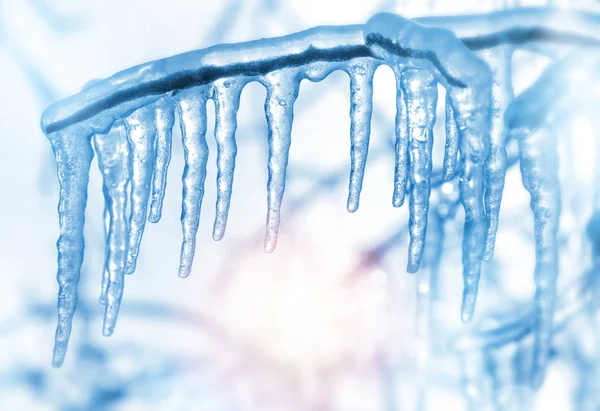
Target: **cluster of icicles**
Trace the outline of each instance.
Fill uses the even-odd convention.
[[[396,158],[393,206],[401,207],[408,192],[410,213],[408,272],[418,271],[425,238],[431,186],[433,128],[436,120],[437,83],[446,89],[446,138],[443,178],[450,181],[458,174],[460,195],[465,212],[463,249],[464,281],[462,320],[468,322],[473,314],[482,262],[492,258],[506,168],[506,123],[528,134],[543,122],[545,112],[523,117],[521,107],[511,108],[510,50],[532,38],[543,40],[536,25],[529,33],[523,28],[516,34],[507,30],[515,16],[496,15],[489,32],[481,37],[455,37],[466,27],[460,18],[424,20],[425,25],[386,12],[372,17],[364,26],[320,27],[283,37],[232,45],[222,45],[140,65],[88,86],[80,93],[55,104],[44,113],[41,126],[54,147],[60,185],[58,259],[58,319],[53,362],[56,367],[64,362],[77,296],[77,288],[84,251],[83,229],[89,169],[95,149],[104,181],[106,240],[106,255],[101,300],[105,307],[103,334],[110,335],[114,329],[123,292],[124,274],[134,272],[146,221],[159,222],[165,192],[167,168],[170,162],[172,129],[178,112],[185,155],[182,216],[183,238],[178,276],[187,277],[192,267],[208,157],[206,138],[206,102],[212,98],[216,109],[215,137],[217,144],[217,200],[213,236],[216,241],[224,236],[231,195],[236,154],[236,115],[244,85],[258,80],[267,90],[265,109],[268,128],[268,203],[265,251],[272,252],[276,245],[291,137],[293,111],[301,80],[320,81],[335,70],[343,70],[350,76],[351,104],[351,157],[348,211],[357,211],[368,151],[372,105],[372,81],[376,68],[383,63],[393,69],[397,81]],[[536,273],[537,295],[535,368],[543,372],[549,348],[558,269],[556,240],[560,203],[555,162],[555,146],[549,141],[524,139],[521,148],[521,165],[524,183],[531,196],[536,226],[537,262]],[[595,37],[587,24],[570,25],[563,14],[557,19],[536,9],[523,12],[520,18],[578,27],[577,36]],[[503,121],[503,112],[514,112],[513,118]],[[474,20],[489,21],[487,16],[472,16]]]

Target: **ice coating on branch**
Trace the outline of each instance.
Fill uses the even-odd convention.
[[[425,241],[431,186],[430,181],[431,177],[432,161],[433,129],[436,119],[437,91],[437,83],[430,71],[411,69],[407,69],[402,74],[402,88],[407,109],[410,170],[409,174],[410,184],[410,195],[409,206],[410,210],[409,225],[410,242],[409,244],[407,272],[414,273],[418,270],[420,263]]]
[[[371,119],[373,107],[372,97],[373,93],[373,77],[377,64],[371,59],[358,59],[351,62],[347,69],[350,79],[350,113],[351,123],[350,130],[351,152],[351,166],[349,188],[349,193],[347,203],[347,210],[352,213],[358,210],[368,152],[371,127]]]
[[[57,243],[58,253],[58,267],[57,280],[59,285],[58,302],[58,323],[56,331],[52,365],[59,368],[64,360],[71,331],[72,322],[77,300],[77,286],[79,281],[84,252],[84,241],[83,230],[87,197],[87,189],[90,166],[93,157],[93,153],[89,139],[90,135],[88,130],[82,127],[72,127],[72,128],[51,134],[49,138],[52,145],[57,163],[57,173],[60,186],[60,199],[58,207],[60,231],[60,236]]]
[[[129,221],[129,233],[125,273],[130,274],[134,272],[147,217],[148,201],[149,201],[155,154],[155,139],[156,135],[155,120],[155,113],[151,105],[138,110],[125,119],[128,140],[133,154],[131,158],[131,213]]]
[[[505,149],[507,132],[503,114],[514,97],[512,86],[512,60],[513,48],[509,46],[504,46],[494,50],[486,51],[483,56],[492,70],[494,81],[492,86],[493,110],[490,132],[490,154],[487,161],[486,168],[487,175],[485,197],[485,207],[489,225],[487,234],[486,245],[483,259],[488,262],[493,256],[496,237],[499,221],[499,216],[506,172],[507,154]]]
[[[268,143],[269,149],[268,164],[267,200],[268,204],[264,250],[268,253],[274,251],[277,242],[280,219],[280,211],[285,188],[285,182],[289,151],[291,143],[291,134],[293,118],[293,109],[299,90],[299,80],[295,71],[287,72],[275,72],[265,76],[264,83],[267,90],[265,105],[265,112],[268,130]]]
[[[172,131],[175,120],[173,102],[171,99],[164,99],[154,105],[155,109],[155,117],[156,139],[155,150],[154,173],[152,181],[151,203],[148,220],[153,223],[158,222],[161,217],[163,204],[165,193],[168,167],[171,159],[172,141]]]
[[[231,79],[217,81],[213,86],[213,99],[215,103],[215,138],[217,146],[217,190],[216,213],[213,229],[213,239],[217,241],[222,239],[225,232],[230,204],[237,149],[235,134],[237,126],[237,113],[239,106],[241,93],[244,83]]]
[[[462,321],[469,321],[473,314],[475,304],[487,229],[487,222],[483,204],[484,182],[486,178],[485,165],[489,150],[492,94],[492,75],[488,66],[451,32],[443,29],[425,27],[402,17],[388,13],[381,13],[372,17],[364,26],[365,41],[374,55],[389,63],[401,64],[408,59],[412,65],[429,70],[435,74],[436,80],[445,86],[449,100],[452,106],[459,134],[459,148],[461,156],[459,186],[461,201],[465,210],[465,226],[463,240],[463,266],[464,288],[462,310]]]
[[[395,164],[394,187],[392,202],[394,207],[401,207],[404,202],[406,189],[408,178],[408,171],[410,166],[408,152],[409,137],[408,136],[408,120],[406,104],[402,87],[402,72],[400,66],[394,66],[394,70],[396,85],[396,106],[395,129]]]
[[[127,259],[128,239],[127,205],[128,199],[127,187],[130,181],[129,158],[130,149],[125,125],[121,122],[116,122],[110,132],[105,135],[95,135],[93,139],[95,150],[97,154],[99,167],[103,177],[103,188],[107,218],[107,230],[105,264],[103,276],[103,284],[100,302],[105,305],[103,335],[111,335],[114,330],[123,293],[125,268]]]
[[[558,274],[558,233],[561,207],[560,188],[558,170],[557,140],[555,134],[548,129],[540,129],[519,142],[521,171],[523,184],[531,197],[530,205],[534,216],[534,226],[536,249],[536,264],[534,277],[536,286],[536,294],[535,339],[533,360],[532,381],[533,386],[539,387],[543,381],[550,349],[556,292],[556,282]]]
[[[180,119],[185,163],[182,180],[183,188],[182,213],[181,217],[183,237],[178,275],[183,278],[188,277],[191,271],[195,252],[196,236],[199,224],[201,205],[204,193],[204,186],[208,156],[208,146],[206,142],[206,110],[207,92],[206,88],[202,87],[184,92],[179,97],[179,115]]]

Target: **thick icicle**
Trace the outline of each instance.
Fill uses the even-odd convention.
[[[351,166],[349,186],[349,193],[347,203],[347,210],[352,213],[358,209],[367,158],[371,127],[371,121],[373,105],[372,99],[373,89],[373,78],[376,66],[372,59],[359,59],[351,62],[347,70],[350,77],[350,109],[351,127],[350,131],[351,149]]]
[[[57,280],[59,285],[58,306],[58,319],[53,356],[53,366],[60,367],[64,361],[70,335],[73,315],[76,307],[77,295],[77,290],[84,253],[84,242],[83,231],[87,193],[88,177],[93,154],[88,132],[79,128],[73,128],[48,135],[53,147],[57,163],[58,178],[60,185],[60,199],[58,207],[60,230],[60,236],[57,243],[58,253],[58,267]]]
[[[554,306],[556,295],[556,282],[558,274],[558,244],[557,240],[561,207],[558,167],[557,141],[554,133],[548,129],[540,129],[519,142],[521,174],[524,186],[531,196],[531,207],[534,217],[534,227],[536,247],[536,265],[535,272],[536,294],[535,298],[536,302],[535,337],[533,368],[532,373],[532,384],[536,387],[540,386],[543,380],[551,343]]]
[[[108,222],[105,263],[102,286],[101,302],[106,306],[104,315],[103,334],[107,336],[113,334],[123,293],[125,267],[127,259],[128,235],[128,223],[126,218],[128,193],[127,188],[130,179],[129,162],[130,151],[125,127],[122,121],[114,124],[110,132],[105,135],[95,135],[94,144],[98,158],[99,167],[103,176],[103,189],[105,201],[105,206],[108,212]]]
[[[264,250],[269,253],[275,250],[277,241],[280,219],[280,210],[285,188],[285,181],[289,150],[291,143],[291,134],[293,118],[293,107],[299,91],[299,81],[294,72],[288,73],[278,71],[265,76],[264,83],[267,90],[267,95],[265,105],[265,112],[268,128],[269,157],[268,162],[268,181],[267,185],[268,195],[268,202],[267,223]]]
[[[134,273],[147,217],[147,211],[153,171],[156,130],[155,125],[155,114],[151,105],[137,110],[124,121],[131,150],[131,165],[132,169],[131,180],[131,213],[129,221],[129,232],[125,273],[129,274]]]
[[[153,223],[157,223],[161,218],[163,202],[165,194],[168,167],[171,159],[172,139],[172,131],[175,120],[173,102],[169,99],[155,104],[155,123],[156,133],[155,154],[154,173],[152,181],[152,189],[150,209],[148,220]]]
[[[499,216],[506,172],[507,155],[506,146],[507,129],[504,120],[504,112],[514,97],[512,86],[512,58],[513,50],[512,46],[504,46],[499,49],[488,51],[482,55],[488,63],[495,79],[492,86],[493,110],[490,132],[490,153],[486,166],[486,173],[485,208],[488,221],[488,227],[485,250],[483,257],[484,261],[492,260],[499,221]]]
[[[446,134],[445,151],[442,174],[445,181],[449,181],[455,176],[458,160],[459,138],[458,129],[454,115],[454,111],[452,107],[450,99],[447,96],[445,106],[445,126]]]
[[[213,97],[215,104],[216,117],[215,124],[215,138],[217,145],[217,190],[216,213],[213,229],[213,239],[217,241],[222,239],[225,232],[230,204],[232,189],[237,149],[235,138],[235,134],[237,126],[237,112],[239,107],[241,91],[245,83],[236,80],[229,79],[216,82],[213,91]]]
[[[408,133],[408,120],[406,104],[402,87],[402,73],[401,68],[395,66],[394,70],[396,85],[396,107],[395,130],[396,141],[395,144],[395,164],[394,187],[392,202],[394,207],[401,207],[404,202],[410,164],[409,160],[408,149],[409,142]]]
[[[195,252],[196,236],[199,224],[201,205],[204,193],[204,186],[208,156],[208,147],[206,141],[206,89],[202,87],[184,92],[180,95],[179,110],[181,125],[185,164],[183,175],[183,201],[181,217],[183,236],[179,270],[179,276],[184,278],[190,275]]]
[[[422,67],[435,73],[437,79],[446,89],[454,114],[459,134],[460,164],[460,177],[459,186],[461,201],[465,210],[465,226],[463,240],[463,264],[464,290],[461,316],[464,322],[470,320],[474,310],[487,229],[483,200],[484,190],[485,165],[488,153],[492,95],[491,91],[492,77],[489,67],[449,30],[426,27],[400,16],[388,13],[380,13],[372,17],[364,26],[365,42],[375,57],[383,59],[389,64],[405,64],[407,59],[416,67]]]
[[[437,91],[437,84],[429,71],[410,69],[403,71],[402,82],[402,87],[407,107],[410,166],[409,176],[410,180],[410,196],[409,205],[410,211],[409,224],[410,242],[409,246],[407,271],[414,274],[419,268],[424,246],[431,188],[430,182],[432,165],[431,160],[433,140],[433,129],[436,119]]]

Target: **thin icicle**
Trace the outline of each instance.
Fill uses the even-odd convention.
[[[178,275],[183,278],[188,277],[191,272],[195,251],[196,238],[200,217],[200,212],[204,191],[204,186],[208,156],[208,147],[206,141],[206,89],[202,87],[185,92],[180,95],[179,109],[185,164],[183,175],[183,195],[181,220],[182,224],[183,238]]]
[[[392,203],[394,207],[401,207],[404,202],[410,164],[409,160],[408,149],[409,142],[408,133],[408,120],[406,104],[402,87],[402,75],[401,68],[395,66],[394,70],[396,85],[396,107],[395,130],[396,141],[395,144],[395,164],[394,189]]]
[[[372,99],[373,89],[373,78],[376,67],[372,60],[362,59],[352,61],[347,69],[350,79],[350,109],[351,127],[350,131],[351,149],[351,166],[349,186],[349,193],[347,203],[347,210],[352,213],[358,210],[368,152],[371,127],[371,121],[373,105]]]
[[[215,138],[217,145],[217,190],[216,213],[213,229],[213,238],[216,242],[223,238],[226,227],[231,198],[237,149],[235,137],[237,125],[237,112],[239,107],[241,91],[245,83],[229,79],[220,81],[215,84],[213,97],[215,104],[216,117],[215,122]]]
[[[135,112],[125,120],[127,134],[132,153],[131,158],[132,173],[131,178],[131,213],[129,221],[129,232],[127,253],[126,274],[134,273],[147,217],[148,202],[150,195],[154,157],[156,130],[154,120],[154,110],[150,107],[144,107]]]
[[[436,120],[437,86],[433,76],[429,71],[410,69],[403,72],[402,85],[406,103],[408,120],[408,135],[410,142],[409,156],[411,165],[409,175],[411,185],[409,206],[410,210],[409,225],[410,239],[407,270],[410,273],[414,273],[418,270],[423,252],[427,223],[427,218],[429,207],[429,199],[431,188],[430,182],[432,165],[431,160],[433,140],[433,129]]]
[[[447,96],[445,106],[445,127],[446,133],[445,152],[443,164],[443,180],[448,181],[455,177],[458,160],[459,137],[457,124],[454,115],[454,111],[452,107],[450,99]]]
[[[493,100],[492,117],[490,132],[490,153],[486,166],[486,187],[484,199],[488,225],[485,250],[483,260],[488,262],[493,258],[496,236],[498,229],[500,209],[505,180],[507,159],[506,144],[507,129],[504,120],[504,112],[514,97],[512,86],[512,58],[513,50],[512,46],[505,46],[484,54],[485,59],[492,70],[494,81],[492,85],[492,96]]]
[[[265,105],[265,114],[267,119],[269,152],[268,165],[268,181],[267,185],[268,195],[268,205],[266,235],[264,245],[265,252],[270,253],[276,248],[280,219],[280,210],[285,188],[285,181],[289,150],[291,143],[291,134],[293,118],[293,107],[299,91],[299,81],[294,73],[274,72],[264,77],[264,83],[267,90],[267,95]]]
[[[105,205],[103,214],[104,226],[105,255],[105,263],[102,274],[101,283],[101,291],[99,299],[99,304],[105,305],[107,300],[108,279],[109,279],[108,267],[106,265],[106,257],[108,254],[108,236],[110,228],[110,215],[108,207],[105,200]],[[95,142],[96,138],[94,138],[94,145],[96,153],[98,153],[97,143]]]
[[[120,122],[114,124],[110,132],[105,135],[95,135],[94,144],[98,158],[99,167],[103,176],[103,189],[108,218],[105,264],[102,286],[101,301],[105,306],[103,333],[106,337],[113,333],[118,315],[124,287],[124,276],[127,257],[128,224],[126,216],[128,195],[127,188],[130,178],[129,163],[128,159],[130,154],[128,139],[124,124]]]
[[[536,266],[535,270],[536,296],[536,317],[534,355],[532,374],[532,386],[539,387],[543,381],[551,343],[554,306],[556,295],[556,282],[558,274],[558,234],[561,205],[558,166],[557,140],[554,133],[548,129],[540,129],[519,142],[521,173],[524,187],[530,193],[531,199],[530,205],[534,216],[534,227],[536,247]]]
[[[171,158],[172,142],[172,131],[175,119],[172,101],[168,100],[155,105],[155,118],[156,138],[154,172],[152,183],[152,189],[150,210],[148,220],[153,223],[157,223],[161,217],[167,179],[167,173]]]
[[[50,134],[48,137],[52,144],[57,164],[57,172],[60,185],[60,197],[58,209],[59,214],[60,236],[57,243],[58,253],[58,267],[57,280],[59,285],[58,306],[58,323],[55,338],[55,344],[53,354],[53,367],[60,367],[64,361],[69,339],[77,298],[77,286],[79,281],[84,252],[83,226],[84,226],[88,179],[93,153],[88,133],[76,128]]]

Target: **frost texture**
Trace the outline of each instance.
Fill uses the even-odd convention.
[[[428,26],[386,12],[372,17],[364,26],[320,27],[284,37],[208,48],[132,67],[46,109],[41,126],[54,147],[61,190],[59,213],[61,234],[58,244],[59,317],[53,363],[59,367],[64,360],[77,296],[77,285],[83,257],[83,227],[87,185],[93,142],[104,179],[106,241],[106,259],[100,300],[105,306],[104,335],[113,333],[123,292],[124,274],[134,272],[146,221],[156,222],[160,219],[171,152],[172,129],[178,112],[184,147],[183,199],[181,220],[183,233],[179,277],[187,277],[191,272],[207,168],[206,103],[210,98],[216,103],[217,199],[213,238],[220,241],[225,232],[233,184],[236,153],[236,117],[242,90],[247,83],[258,81],[268,90],[265,105],[269,145],[265,250],[270,253],[276,248],[292,133],[293,110],[302,79],[319,82],[336,70],[344,70],[350,77],[350,177],[347,210],[354,213],[358,207],[368,153],[372,111],[373,75],[380,64],[390,65],[396,77],[395,171],[392,205],[399,208],[409,193],[409,273],[419,269],[426,239],[432,178],[432,149],[438,83],[446,89],[446,138],[442,177],[458,195],[444,206],[450,216],[459,200],[464,208],[463,265],[464,288],[461,319],[469,322],[474,312],[482,261],[492,259],[507,162],[505,144],[508,133],[530,135],[548,115],[549,107],[529,104],[543,83],[513,102],[510,81],[511,47],[533,40],[553,39],[566,24],[577,29],[567,40],[579,41],[586,36],[595,39],[593,26],[584,15],[557,16],[526,10],[515,15],[522,28],[509,31],[515,17],[497,13],[494,27],[475,15],[469,25],[480,25],[480,37],[457,36],[465,26],[461,18],[428,18],[419,20]],[[535,380],[540,381],[548,354],[558,269],[556,239],[560,202],[556,172],[555,146],[540,133],[520,142],[523,183],[531,195],[536,228],[537,262],[536,270],[537,300]],[[435,214],[434,221],[435,254],[441,251],[444,215]],[[426,291],[439,263],[437,256],[418,280]],[[419,303],[420,323],[427,317],[429,296],[425,291]],[[474,52],[494,48],[480,57]],[[501,117],[505,109],[507,129]]]

